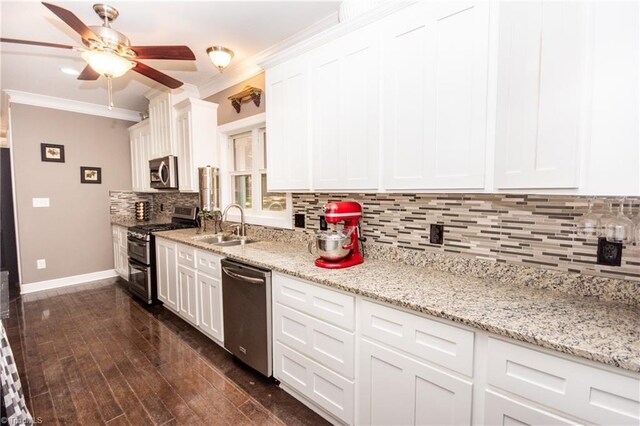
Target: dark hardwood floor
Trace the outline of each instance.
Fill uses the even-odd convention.
[[[11,318],[3,322],[17,363],[28,406],[34,418],[41,419],[41,424],[126,425],[206,425],[327,424],[324,420],[276,386],[273,380],[268,380],[235,360],[232,356],[177,316],[159,306],[146,307],[131,298],[120,280],[107,280],[64,289],[47,291],[18,297],[11,301]]]

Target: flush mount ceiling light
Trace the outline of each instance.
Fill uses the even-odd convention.
[[[230,62],[234,55],[234,52],[231,50],[222,46],[213,46],[206,49],[206,51],[211,61],[215,67],[217,67],[220,72],[222,72],[224,68],[228,66]]]
[[[115,78],[120,77],[130,70],[136,65],[135,63],[115,54],[105,51],[88,50],[81,53],[82,58],[87,62],[92,69],[103,76]]]

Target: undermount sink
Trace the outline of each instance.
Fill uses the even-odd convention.
[[[211,244],[213,245],[226,247],[227,246],[232,246],[243,245],[256,242],[256,240],[252,240],[244,238],[240,238],[232,236],[224,235],[215,235],[213,236],[197,239],[198,242],[206,244]]]

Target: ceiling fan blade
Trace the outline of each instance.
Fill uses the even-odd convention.
[[[137,64],[132,70],[149,78],[169,88],[174,89],[181,87],[183,83],[161,72],[138,61],[133,61]]]
[[[84,40],[88,40],[92,39],[96,40],[100,40],[98,36],[92,31],[76,16],[71,12],[65,9],[55,5],[44,2],[41,3],[68,25],[81,36]]]
[[[24,40],[18,39],[4,38],[0,38],[0,42],[9,43],[20,44],[40,46],[58,48],[69,49],[73,49],[73,46],[53,43]]]
[[[180,60],[195,60],[195,56],[193,52],[189,47],[182,45],[177,45],[173,46],[134,46],[130,48],[137,54],[136,59],[157,59]]]
[[[80,80],[86,80],[90,81],[93,80],[97,80],[100,76],[101,75],[94,70],[88,64],[78,76],[77,79]]]

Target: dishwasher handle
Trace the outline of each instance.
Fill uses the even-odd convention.
[[[238,273],[231,270],[230,268],[226,267],[222,267],[223,271],[229,276],[236,279],[253,284],[264,284],[265,282],[264,278],[249,277]]]

